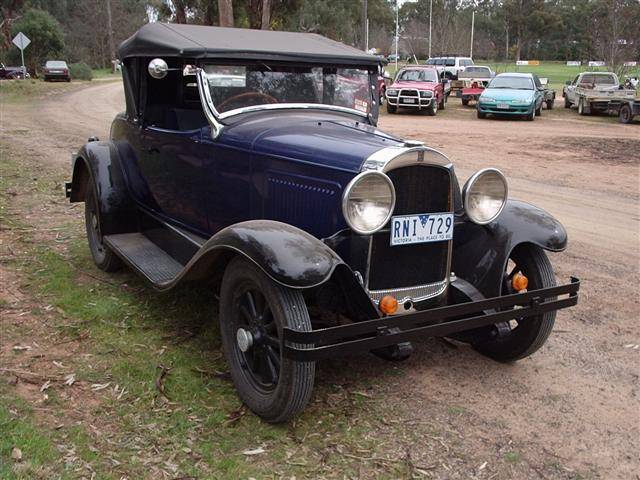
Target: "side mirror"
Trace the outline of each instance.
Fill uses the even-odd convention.
[[[155,79],[160,79],[164,78],[167,74],[169,69],[167,63],[163,59],[159,58],[155,58],[149,62],[148,67],[148,72],[151,77]]]

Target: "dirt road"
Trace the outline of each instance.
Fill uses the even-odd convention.
[[[533,122],[510,120],[476,120],[474,110],[462,107],[455,98],[436,118],[419,115],[381,115],[380,127],[404,137],[422,140],[451,157],[462,183],[476,169],[491,165],[503,170],[509,181],[510,195],[544,207],[565,224],[571,244],[566,252],[550,256],[560,281],[574,274],[583,280],[580,306],[559,313],[555,331],[541,352],[517,364],[506,366],[489,361],[463,346],[450,347],[434,339],[421,344],[412,358],[398,368],[403,373],[381,394],[403,419],[420,419],[449,426],[462,450],[469,452],[468,462],[495,457],[496,452],[516,451],[520,462],[517,478],[556,478],[549,466],[556,461],[568,479],[575,471],[594,478],[613,479],[638,478],[640,442],[640,403],[639,399],[640,345],[640,124],[620,125],[609,118],[584,118],[563,109],[547,111]],[[12,118],[11,125],[2,120],[3,140],[24,151],[46,151],[46,161],[67,168],[70,152],[93,134],[106,139],[111,118],[124,107],[121,84],[105,83],[44,101],[35,108],[22,105],[4,106],[4,118]],[[338,384],[345,381],[344,360],[321,364],[318,382]],[[380,364],[365,357],[349,358],[348,375],[375,376]],[[79,210],[68,214],[80,222]],[[442,416],[442,405],[449,405],[448,415]],[[383,428],[374,434],[386,439]],[[452,473],[447,478],[466,478]]]

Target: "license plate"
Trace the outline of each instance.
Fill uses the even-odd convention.
[[[454,215],[451,213],[433,213],[429,214],[395,216],[391,218],[391,226],[390,245],[394,246],[410,244],[452,240],[454,225]]]
[[[509,104],[503,103],[498,103],[497,106],[498,109],[509,109]]]
[[[402,101],[402,103],[407,103],[414,104],[418,101],[416,99],[412,98],[403,98]]]

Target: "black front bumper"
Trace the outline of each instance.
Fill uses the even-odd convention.
[[[492,325],[514,319],[521,319],[577,305],[580,281],[573,276],[569,284],[553,287],[458,304],[397,316],[391,316],[350,324],[303,332],[287,328],[283,328],[283,353],[285,357],[301,361],[313,361],[357,352],[366,351],[413,340],[418,337],[442,337],[469,330]],[[567,294],[566,298],[559,299],[555,297]]]

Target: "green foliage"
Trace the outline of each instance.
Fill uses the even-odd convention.
[[[75,80],[85,80],[90,81],[93,77],[93,73],[91,67],[87,64],[83,62],[78,63],[74,63],[69,65],[69,69],[71,78]]]
[[[49,13],[45,11],[37,9],[29,9],[24,14],[12,27],[13,36],[19,32],[23,33],[32,41],[24,51],[25,57],[25,63],[30,70],[34,70],[43,64],[47,59],[59,59],[65,46],[63,30],[59,22]],[[10,52],[10,61],[16,64],[20,64],[20,51],[16,48],[12,48]]]

